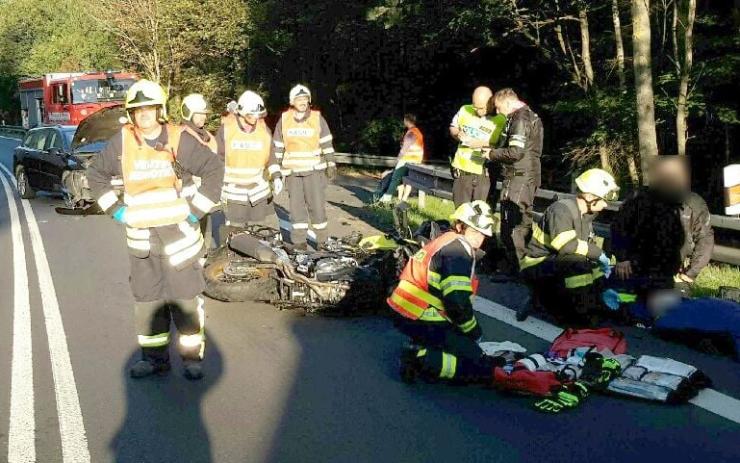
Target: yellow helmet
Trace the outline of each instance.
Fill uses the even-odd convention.
[[[161,115],[164,120],[167,116],[166,109],[167,96],[162,87],[158,84],[149,80],[143,79],[134,83],[128,90],[126,95],[125,106],[126,110],[129,111],[137,107],[152,106],[160,106],[161,110]]]
[[[619,189],[612,175],[602,169],[594,168],[584,172],[576,178],[575,182],[578,189],[581,193],[587,193],[592,194],[606,201],[615,201],[618,197]]]
[[[184,120],[191,121],[194,114],[207,114],[212,112],[206,100],[203,95],[197,93],[193,93],[186,96],[183,100],[181,106],[181,112]]]
[[[494,223],[492,211],[490,207],[485,201],[480,200],[476,200],[471,202],[460,205],[450,217],[450,219],[462,222],[489,237],[493,235],[493,223]]]

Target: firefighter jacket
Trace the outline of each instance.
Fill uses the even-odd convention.
[[[244,123],[233,114],[223,117],[221,126],[216,137],[219,143],[218,151],[225,159],[225,171],[222,198],[229,202],[255,205],[270,198],[271,194],[270,186],[268,181],[281,176],[280,168],[275,157],[270,130],[261,118],[254,127]]]
[[[460,133],[472,138],[487,142],[488,147],[496,147],[502,132],[506,123],[506,118],[502,115],[487,115],[482,117],[477,114],[474,105],[466,105],[461,107],[453,119],[451,126],[459,129]],[[452,162],[452,167],[462,171],[479,175],[483,174],[483,168],[485,161],[482,155],[482,149],[474,149],[466,146],[460,142]]]
[[[624,201],[611,226],[612,242],[615,254],[619,261],[631,261],[639,274],[669,277],[681,272],[694,279],[709,262],[714,244],[714,233],[710,224],[711,216],[705,201],[698,195],[692,192],[682,199],[668,198],[648,188],[643,188]]]
[[[387,301],[391,308],[406,318],[427,322],[452,323],[464,333],[476,339],[482,334],[474,314],[471,300],[477,289],[478,281],[475,275],[475,252],[463,236],[451,231],[440,236],[426,245],[411,258],[400,276],[399,283]]]
[[[399,162],[397,168],[408,163],[413,164],[421,164],[424,159],[424,139],[420,130],[416,127],[411,127],[406,133],[403,138],[400,152],[399,153]]]
[[[211,152],[215,153],[217,150],[217,144],[214,136],[204,128],[199,128],[195,126],[190,121],[186,121],[181,125],[182,131],[181,136],[192,137],[197,141],[207,147]],[[181,175],[183,185],[182,192],[182,196],[188,198],[192,197],[196,193],[201,181],[200,177],[194,176],[182,170]]]
[[[295,110],[291,109],[283,113],[275,128],[273,139],[275,154],[284,175],[298,174],[305,175],[314,171],[327,169],[335,166],[333,142],[333,137],[325,120],[319,111],[313,110],[307,111],[299,121]]]
[[[176,268],[185,268],[200,257],[203,247],[203,238],[197,225],[191,222],[190,215],[200,218],[211,210],[219,199],[223,173],[223,165],[219,157],[202,144],[189,136],[182,136],[182,128],[170,125],[163,126],[161,133],[156,140],[145,140],[132,124],[127,124],[107,144],[88,169],[87,176],[92,193],[101,209],[110,215],[126,205],[125,222],[129,252],[136,257],[144,258],[150,255],[165,257]],[[191,198],[185,198],[182,194],[182,184],[176,173],[181,170],[202,178],[201,186]],[[110,184],[115,176],[123,179],[123,197],[119,196]]]
[[[492,150],[489,157],[491,161],[503,163],[504,179],[512,179],[516,177],[522,177],[527,180],[534,180],[535,187],[539,187],[541,183],[541,167],[540,163],[543,145],[543,129],[541,121],[537,114],[525,105],[510,114],[507,119],[506,138],[506,146]]]
[[[549,256],[575,254],[596,261],[603,251],[594,241],[594,234],[592,225],[595,214],[581,215],[575,198],[559,200],[549,206],[539,220],[532,225],[532,235],[525,250],[525,256],[520,264],[522,270],[542,262]]]

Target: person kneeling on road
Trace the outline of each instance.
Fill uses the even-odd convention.
[[[478,282],[475,273],[476,253],[480,248],[485,238],[491,236],[493,219],[489,206],[482,200],[461,204],[450,218],[455,221],[454,230],[445,233],[426,245],[410,259],[400,277],[400,282],[386,302],[397,313],[396,327],[410,338],[411,346],[406,348],[401,357],[401,375],[404,382],[413,382],[418,376],[429,381],[444,380],[468,383],[481,382],[490,382],[493,370],[490,357],[485,356],[477,342],[483,334],[473,311],[472,298],[476,291]]]
[[[129,369],[132,377],[139,378],[170,370],[168,347],[170,339],[170,323],[174,322],[179,334],[178,347],[184,362],[186,379],[200,379],[203,375],[200,364],[204,354],[204,303],[200,295],[205,285],[200,259],[204,251],[204,241],[198,225],[199,219],[212,210],[219,199],[224,167],[219,157],[194,137],[184,136],[181,127],[166,124],[166,93],[157,83],[141,79],[130,87],[126,95],[125,106],[130,120],[107,144],[88,169],[87,176],[93,194],[102,210],[119,222],[125,224],[131,269],[130,283],[135,301],[134,307],[137,333],[142,358]],[[201,178],[201,187],[188,199],[182,193],[182,179],[177,176],[180,169]],[[122,200],[111,186],[112,177],[123,177],[124,192]]]
[[[590,169],[581,174],[575,181],[578,191],[577,198],[559,200],[548,207],[538,223],[533,224],[532,236],[525,249],[525,255],[520,262],[522,276],[532,289],[534,305],[542,305],[552,313],[567,320],[575,319],[580,322],[586,317],[593,315],[593,308],[601,306],[602,277],[608,278],[611,272],[611,260],[595,242],[592,223],[597,213],[607,207],[607,202],[617,199],[619,189],[611,175],[600,169]],[[528,307],[516,315],[519,320],[526,319]]]

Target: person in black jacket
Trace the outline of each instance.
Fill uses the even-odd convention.
[[[518,271],[518,263],[524,255],[525,245],[530,234],[533,220],[532,209],[535,194],[541,183],[541,168],[540,161],[543,143],[543,128],[540,118],[530,107],[520,100],[515,92],[508,87],[496,92],[494,96],[494,105],[498,112],[507,116],[507,127],[505,131],[507,138],[506,146],[490,150],[485,156],[492,162],[501,163],[503,167],[503,187],[501,197],[501,240],[507,251],[507,273],[514,274]]]
[[[629,280],[638,292],[653,289],[669,288],[675,285],[682,289],[692,284],[700,272],[710,260],[714,243],[714,235],[710,223],[711,216],[704,199],[689,190],[690,180],[689,173],[684,159],[678,156],[660,156],[651,166],[650,173],[651,185],[639,190],[624,202],[611,226],[612,244],[618,262],[615,268],[615,274],[618,279]]]

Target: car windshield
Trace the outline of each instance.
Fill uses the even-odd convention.
[[[127,90],[134,83],[134,79],[95,79],[91,80],[80,80],[72,82],[72,103],[87,103],[116,101],[123,101]]]
[[[75,129],[70,129],[72,130],[64,130],[62,131],[64,136],[66,146],[70,146],[74,137]]]

